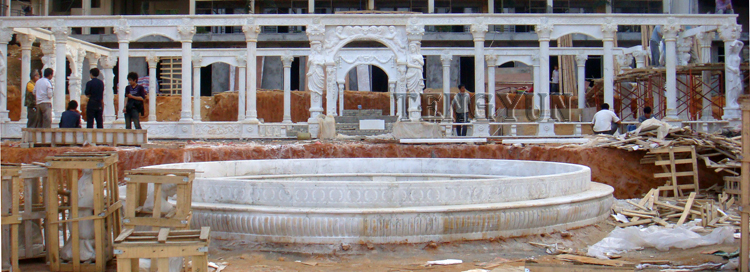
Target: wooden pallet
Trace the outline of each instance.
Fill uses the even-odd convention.
[[[157,231],[136,232],[131,229],[124,230],[115,240],[115,253],[117,256],[117,272],[125,272],[138,271],[139,258],[152,258],[157,259],[156,263],[152,262],[152,267],[156,266],[160,272],[169,272],[169,257],[192,257],[192,272],[207,271],[208,267],[208,247],[210,243],[210,227],[202,227],[201,230],[170,230],[167,228],[162,228]]]
[[[186,230],[190,228],[192,196],[192,184],[195,177],[195,170],[191,169],[137,169],[126,172],[127,204],[123,221],[124,228],[133,228],[136,226],[147,226],[154,227],[154,231],[165,227],[170,228]],[[173,210],[167,214],[163,214],[160,208],[162,204],[162,186],[173,184],[176,186],[176,204]],[[147,198],[149,184],[153,187],[154,196],[153,194],[153,212],[148,212],[144,210],[144,204]]]
[[[2,246],[2,256],[9,256],[9,262],[11,266],[11,271],[19,271],[19,266],[18,262],[19,256],[18,247],[19,237],[18,228],[22,220],[20,213],[20,195],[21,173],[21,165],[2,164],[1,168],[3,199],[0,219],[0,223],[3,227],[3,235],[2,239],[10,242],[4,242]],[[5,200],[6,197],[10,197],[10,201]]]
[[[22,128],[22,144],[26,144],[30,147],[41,146],[80,146],[86,143],[93,145],[126,146],[138,146],[148,143],[148,139],[147,130],[123,129],[99,129],[77,128],[67,129],[57,128]]]
[[[674,197],[684,196],[683,190],[692,190],[695,192],[699,192],[699,184],[697,160],[696,152],[694,146],[682,146],[678,147],[669,147],[651,150],[649,153],[655,155],[656,159],[653,163],[657,166],[661,166],[665,172],[654,174],[654,178],[668,178],[666,185],[658,187],[659,191],[664,193],[665,197],[669,191],[673,192]],[[692,177],[692,184],[678,184],[679,177]],[[678,172],[677,165],[687,165],[692,170]],[[665,160],[664,156],[669,156]]]
[[[117,165],[118,157],[116,152],[78,152],[46,157],[47,163],[49,180],[46,197],[48,203],[46,220],[49,222],[45,231],[47,244],[48,260],[51,271],[105,271],[107,261],[113,259],[113,242],[112,237],[119,235],[122,203],[119,199],[119,193],[117,185],[118,175]],[[79,216],[78,182],[79,178],[79,171],[85,169],[92,170],[93,196],[93,216]],[[93,220],[94,227],[95,253],[95,263],[81,263],[80,248],[79,223],[86,220]],[[71,262],[65,262],[61,257],[61,243],[72,243],[72,258]],[[63,203],[57,195],[61,188],[70,195],[68,203]],[[67,224],[71,225],[67,231],[60,232],[61,225],[64,231]]]

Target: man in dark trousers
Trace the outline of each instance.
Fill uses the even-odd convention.
[[[97,78],[101,72],[96,68],[90,69],[90,75],[91,79],[86,85],[84,94],[89,98],[87,106],[86,114],[87,124],[87,128],[94,128],[94,121],[96,121],[97,128],[103,128],[103,98],[104,84],[101,80]]]

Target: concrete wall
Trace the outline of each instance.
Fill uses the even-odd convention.
[[[425,82],[426,88],[437,89],[442,89],[443,85],[442,63],[439,56],[426,56],[425,67],[426,76],[425,77]],[[451,62],[450,73],[450,87],[453,88],[457,87],[459,79],[459,56],[454,56]]]
[[[271,56],[269,57],[264,57],[261,84],[261,89],[272,89],[283,90],[283,67],[281,62],[281,58],[277,56]]]
[[[223,92],[229,90],[229,85],[230,65],[223,63],[213,63],[211,66],[212,69],[211,74],[211,90],[212,94]]]

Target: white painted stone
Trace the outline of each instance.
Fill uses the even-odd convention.
[[[451,138],[429,139],[400,139],[399,142],[403,144],[440,144],[463,143],[484,143],[488,142],[486,138],[465,138]]]
[[[372,119],[368,119],[364,120],[359,120],[359,129],[362,130],[385,130],[385,122],[384,120]]]

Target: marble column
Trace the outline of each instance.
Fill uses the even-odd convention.
[[[713,116],[711,96],[711,71],[703,71],[701,75],[703,84],[701,86],[702,93],[703,97],[702,102],[702,107],[701,120],[707,121],[711,121],[715,120]],[[711,45],[715,36],[715,32],[701,32],[696,35],[696,39],[699,41],[700,51],[700,57],[699,62],[703,64],[711,63]]]
[[[314,14],[315,12],[315,0],[308,0],[308,14]]]
[[[118,106],[116,113],[117,118],[116,122],[120,123],[124,123],[124,113],[123,111],[125,107],[125,89],[128,84],[127,80],[127,76],[129,69],[129,43],[131,34],[131,30],[125,20],[121,20],[119,25],[114,28],[114,31],[117,36],[119,45],[118,58],[119,56],[118,65],[118,80],[117,85],[118,95]]]
[[[487,88],[488,102],[487,106],[488,110],[488,118],[494,121],[495,115],[495,102],[496,90],[495,71],[496,67],[497,55],[487,55],[485,60],[487,64],[487,82],[488,90]]]
[[[742,27],[736,24],[725,24],[718,28],[719,37],[724,42],[725,58],[724,84],[725,88],[725,104],[723,120],[738,121],[741,117],[741,112],[738,99],[742,92],[742,73],[740,69],[741,58],[740,55],[744,44],[739,40]]]
[[[283,68],[283,88],[284,93],[283,100],[284,105],[283,112],[283,119],[282,123],[286,123],[288,124],[292,123],[291,118],[291,68],[294,57],[288,52],[281,56]]]
[[[7,73],[8,69],[7,65],[8,45],[12,38],[13,30],[10,28],[0,28],[0,123],[9,122],[9,113],[7,105],[8,90],[7,85]],[[25,88],[23,88],[22,93],[24,92]]]
[[[21,45],[22,56],[21,61],[21,84],[20,89],[22,94],[20,103],[21,105],[21,110],[20,123],[27,123],[28,117],[27,108],[23,105],[27,94],[26,85],[30,80],[31,66],[31,49],[36,37],[32,35],[17,34],[17,39]],[[41,79],[41,72],[40,77]]]
[[[450,68],[453,56],[449,54],[446,50],[440,57],[442,65],[442,78],[443,82],[442,86],[444,99],[443,100],[443,105],[444,121],[448,122],[452,122],[452,115],[450,89],[451,89],[450,82]]]
[[[193,78],[193,91],[192,95],[193,100],[192,105],[192,116],[193,121],[197,122],[201,121],[201,76],[200,78],[202,63],[202,58],[201,54],[196,52],[192,55]]]
[[[116,65],[118,60],[118,56],[113,55],[101,57],[101,65],[102,71],[104,75],[104,87],[103,100],[104,104],[103,113],[103,118],[105,123],[110,123],[115,121],[116,116],[114,104],[114,76],[113,69]]]
[[[236,55],[238,65],[236,66],[239,68],[238,75],[238,88],[239,86],[238,94],[238,116],[237,120],[242,122],[245,118],[246,98],[246,88],[247,84],[246,75],[246,71],[247,59],[245,55]]]
[[[41,76],[43,76],[43,72],[46,68],[50,68],[54,69],[56,68],[55,63],[56,58],[55,54],[56,50],[55,46],[55,42],[46,40],[40,40],[40,47],[43,54],[41,58],[43,65],[42,69],[39,71]],[[54,78],[51,82],[54,87]]]
[[[149,105],[148,103],[149,110],[148,121],[153,122],[157,121],[156,113],[157,95],[156,90],[157,84],[157,75],[156,70],[159,59],[155,54],[150,54],[145,58],[148,64],[149,70],[148,74],[149,76]]]
[[[435,0],[428,0],[428,13],[434,13],[435,4]]]
[[[614,61],[613,57],[614,39],[616,37],[617,29],[617,25],[612,23],[605,23],[601,28],[603,35],[603,71],[604,103],[610,104],[610,109],[614,109]]]
[[[588,55],[580,54],[575,56],[576,57],[577,73],[578,100],[578,109],[584,109],[586,106],[586,91],[585,70],[585,66]]]
[[[550,36],[554,28],[552,24],[545,23],[536,26],[535,30],[538,36],[540,45],[539,50],[539,74],[538,86],[535,86],[534,95],[540,94],[543,98],[544,101],[540,101],[540,122],[546,122],[550,117],[550,105],[549,90],[550,86],[549,55],[549,46]]]
[[[388,86],[389,96],[390,116],[395,116],[396,114],[395,96],[397,95],[395,94],[396,88],[396,82],[394,81],[389,81]]]
[[[542,82],[540,74],[540,58],[538,54],[536,54],[531,56],[532,63],[533,69],[532,68],[533,76],[533,92],[531,93],[532,97],[532,104],[531,108],[533,113],[533,110],[539,110],[539,113],[541,113],[541,107],[538,94],[541,90]]]
[[[636,68],[645,68],[647,64],[646,65],[646,60],[648,55],[648,51],[644,50],[637,50],[632,53],[634,58],[635,58],[636,64]]]
[[[338,116],[343,116],[344,114],[344,100],[345,86],[345,82],[338,82],[338,112]]]
[[[192,39],[196,31],[189,19],[183,19],[184,22],[177,28],[182,46],[182,99],[181,104],[182,108],[180,122],[193,122],[193,114],[191,108],[191,102],[192,76]],[[197,106],[201,106],[199,102]],[[198,111],[198,116],[201,114]]]
[[[336,74],[336,68],[334,63],[326,63],[325,67],[326,75],[326,115],[331,116],[335,116],[337,112],[337,104],[338,92],[339,88],[335,78]]]
[[[249,123],[258,124],[259,122],[257,115],[256,103],[257,99],[257,60],[256,56],[257,44],[257,37],[260,31],[260,26],[250,24],[243,26],[247,48],[246,59],[247,57],[246,82],[247,86],[246,93],[246,107],[247,107],[244,121]]]
[[[485,81],[484,48],[485,35],[488,30],[488,25],[481,21],[472,25],[470,29],[473,36],[475,61],[475,108],[475,116],[476,120],[486,120],[486,102]]]
[[[662,27],[664,42],[665,40],[666,76],[666,82],[665,82],[667,106],[666,113],[666,118],[670,120],[679,120],[677,107],[676,72],[676,43],[677,35],[680,29],[680,26],[675,24],[669,24]]]
[[[53,121],[52,119],[53,126],[58,122],[62,114],[65,110],[66,67],[67,40],[70,32],[69,27],[60,26],[51,28],[54,36],[56,44],[55,49],[56,53],[55,54],[56,59],[55,62],[54,76],[56,83],[54,87],[54,91],[52,104]]]
[[[76,52],[72,54],[73,60],[70,65],[73,70],[68,78],[69,86],[68,85],[69,99],[74,100],[78,102],[80,107],[82,91],[83,64],[85,60],[86,52],[84,49],[72,49]]]

